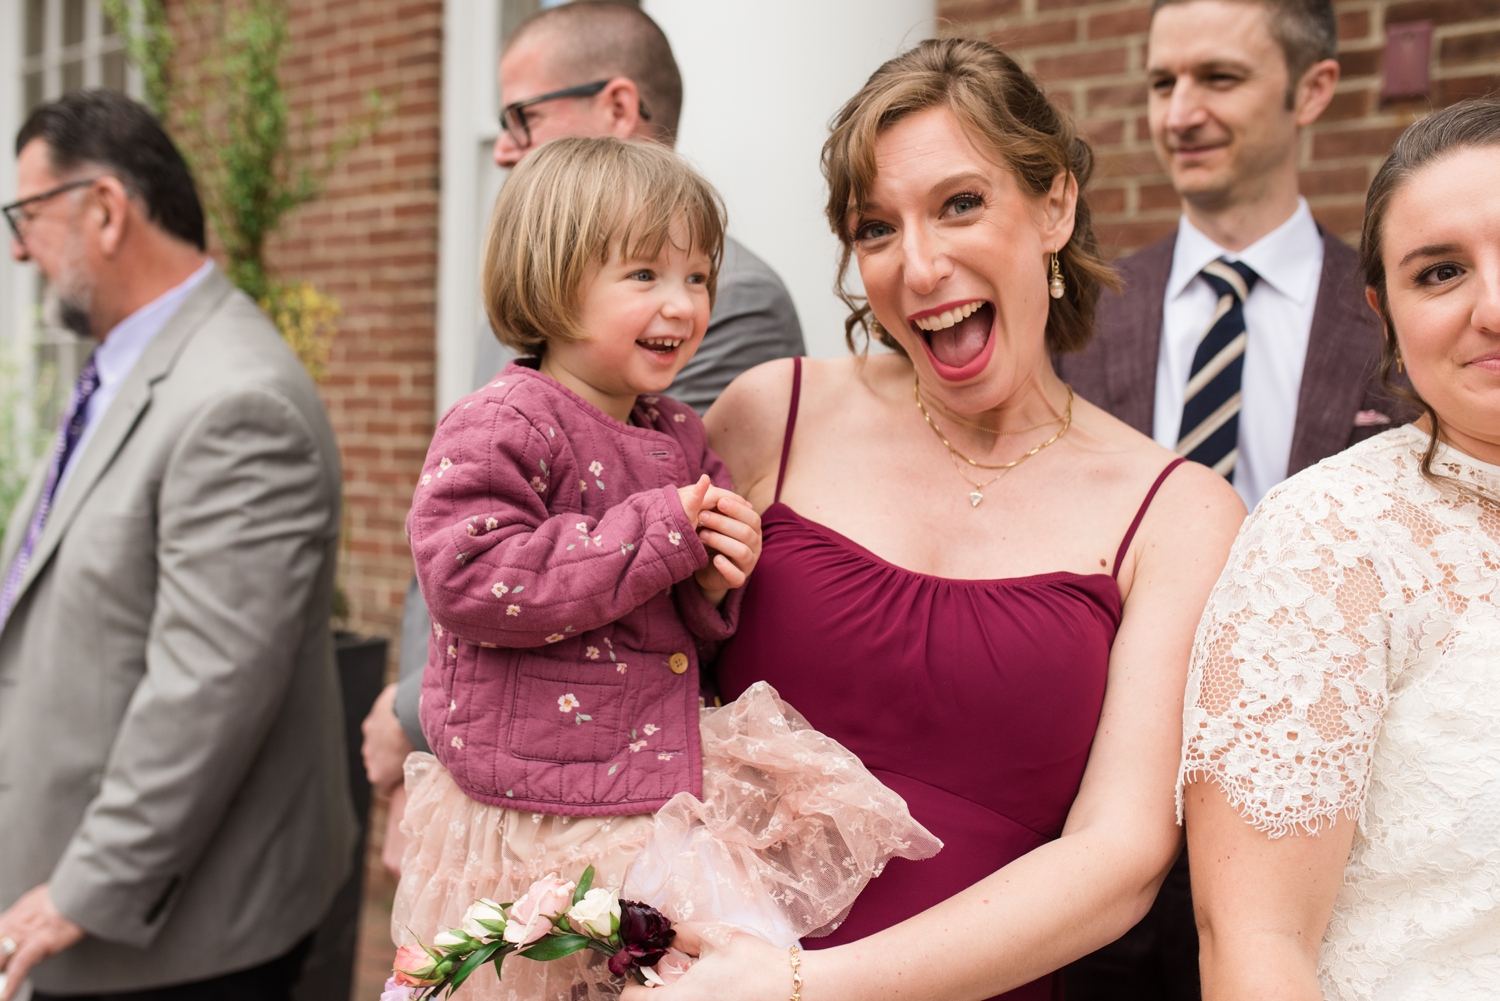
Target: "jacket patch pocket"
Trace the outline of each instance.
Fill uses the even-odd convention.
[[[509,750],[518,758],[558,762],[601,762],[618,756],[625,746],[622,733],[626,693],[624,677],[599,666],[567,664],[533,660],[520,666],[509,738]]]

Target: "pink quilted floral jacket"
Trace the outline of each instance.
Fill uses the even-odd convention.
[[[464,793],[478,801],[535,812],[582,816],[622,815],[655,811],[680,790],[701,794],[699,730],[699,649],[732,635],[741,592],[736,590],[716,609],[690,577],[709,560],[681,505],[677,490],[707,472],[718,486],[731,486],[725,467],[707,447],[705,429],[690,407],[664,397],[641,397],[629,426],[616,421],[553,380],[514,362],[489,386],[457,403],[437,427],[407,522],[420,583],[434,622],[422,692],[421,720],[430,744]]]

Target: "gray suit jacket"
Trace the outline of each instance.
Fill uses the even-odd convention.
[[[1370,436],[1415,417],[1412,407],[1387,395],[1379,385],[1377,369],[1381,348],[1381,329],[1364,299],[1364,285],[1355,251],[1320,227],[1324,242],[1324,257],[1299,395],[1287,476],[1291,475]],[[1155,386],[1166,288],[1172,265],[1176,234],[1115,263],[1125,283],[1121,293],[1104,292],[1096,312],[1095,336],[1083,353],[1054,357],[1057,373],[1082,396],[1148,436],[1153,433]],[[1391,423],[1355,425],[1361,410],[1386,415]]]
[[[59,910],[90,933],[83,941],[37,967],[32,982],[48,993],[109,993],[202,979],[258,964],[284,953],[317,925],[349,870],[356,829],[348,791],[339,694],[329,622],[340,517],[340,471],[335,440],[315,388],[268,320],[216,270],[199,283],[139,360],[93,434],[56,502],[0,641],[0,907],[46,881]],[[41,469],[8,525],[0,566],[10,565],[40,493]]]

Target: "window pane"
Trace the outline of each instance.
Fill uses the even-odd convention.
[[[75,60],[64,64],[62,68],[62,84],[64,93],[82,89],[84,84],[84,64],[82,60]]]
[[[25,30],[26,42],[25,55],[32,56],[41,54],[45,46],[46,0],[28,0],[26,7],[26,26]]]
[[[101,80],[103,88],[126,92],[126,58],[123,51],[117,50],[103,54],[101,61]]]
[[[84,37],[84,26],[85,0],[64,0],[63,11],[63,46],[69,46],[81,43]]]
[[[24,96],[25,110],[28,112],[42,103],[44,99],[44,80],[42,70],[26,74],[24,84]]]
[[[101,11],[100,15],[102,28],[102,37],[107,38],[112,37],[117,34],[116,28],[112,19],[108,14]]]

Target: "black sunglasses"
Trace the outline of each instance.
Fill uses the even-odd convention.
[[[519,149],[529,148],[532,142],[529,126],[524,110],[539,103],[560,99],[590,97],[595,96],[607,87],[611,80],[602,80],[559,90],[512,103],[503,108],[500,116],[502,129],[508,134]],[[639,114],[643,120],[651,121],[650,113],[642,99],[639,105]]]
[[[96,183],[101,177],[95,177],[66,183],[49,190],[0,207],[17,241],[24,244],[24,238],[21,229],[21,223],[25,216],[23,211],[27,206],[47,200],[64,193]]]

